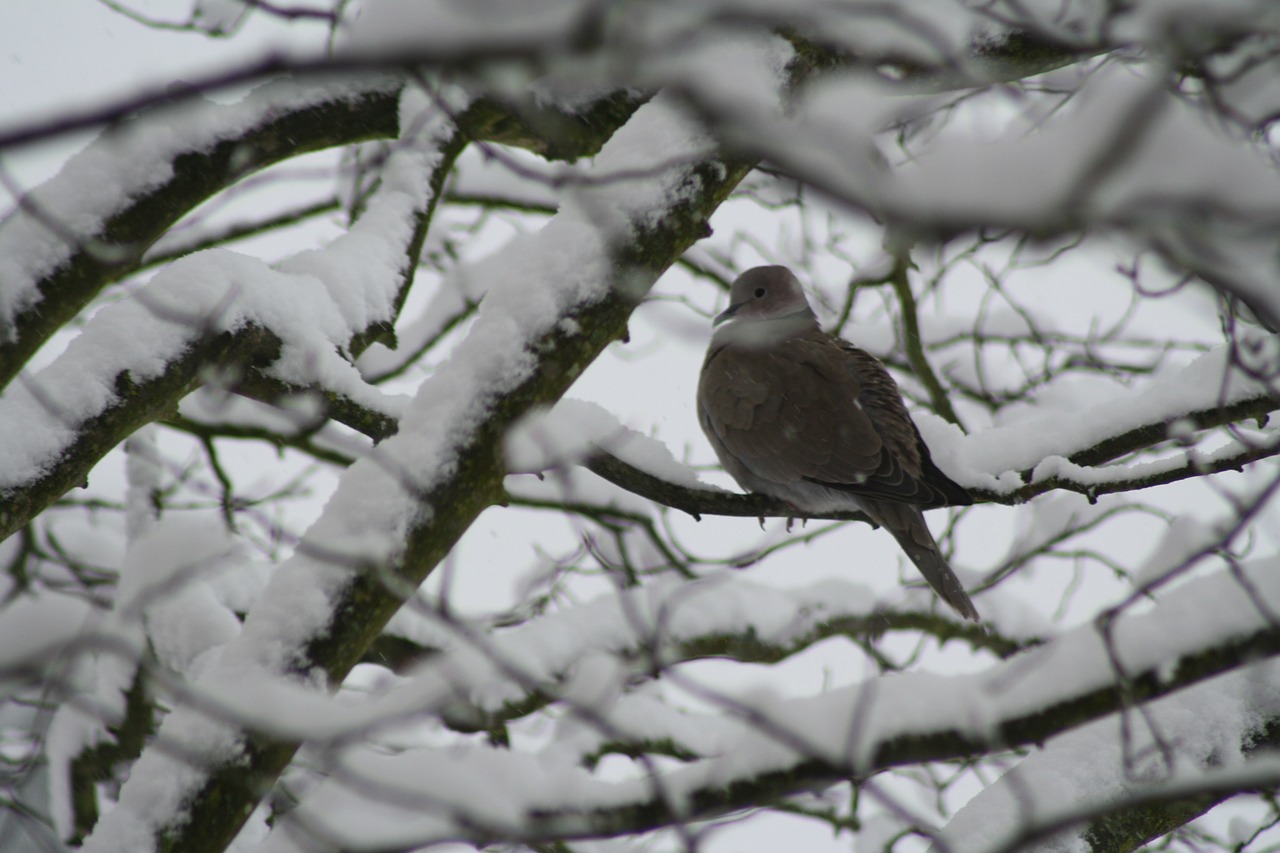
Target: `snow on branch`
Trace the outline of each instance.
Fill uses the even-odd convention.
[[[725,695],[684,679],[677,663],[714,652],[763,661],[876,618],[850,584],[769,598],[743,584],[709,599],[696,584],[665,581],[488,638],[463,621],[447,622],[442,651],[392,693],[353,712],[328,696],[482,510],[505,500],[509,468],[541,470],[578,461],[659,501],[761,514],[755,498],[712,492],[661,448],[580,407],[528,416],[558,398],[607,344],[625,335],[628,316],[659,275],[708,230],[707,219],[760,157],[925,239],[1023,216],[1037,234],[1102,222],[1177,257],[1197,198],[1248,247],[1275,222],[1275,174],[1186,102],[1168,95],[1160,70],[1083,96],[1060,113],[1095,118],[1083,140],[1056,113],[1018,115],[999,140],[926,139],[896,172],[885,171],[878,149],[884,134],[945,108],[916,88],[810,76],[817,68],[891,66],[907,80],[940,68],[972,85],[998,50],[967,62],[979,15],[965,4],[855,3],[858,27],[835,27],[825,3],[801,3],[796,18],[806,36],[773,37],[777,14],[737,0],[688,6],[712,37],[687,40],[646,8],[598,16],[598,3],[535,3],[483,31],[469,6],[370,4],[371,65],[425,50],[427,66],[500,58],[490,100],[456,103],[422,72],[399,91],[401,140],[362,219],[335,243],[272,268],[224,251],[179,261],[131,297],[96,314],[60,360],[0,401],[0,419],[15,426],[4,525],[12,531],[70,487],[108,447],[226,367],[233,390],[263,401],[309,392],[326,397],[327,415],[383,440],[348,468],[323,514],[191,691],[175,693],[176,706],[86,849],[222,849],[306,739],[328,772],[266,844],[285,848],[294,829],[348,844],[346,817],[359,813],[362,843],[400,845],[455,838],[478,842],[621,834],[715,814],[902,764],[958,758],[1036,741],[1230,669],[1242,657],[1277,653],[1275,564],[1209,577],[1194,587],[1197,611],[1212,604],[1211,618],[1190,619],[1190,596],[1169,595],[1154,612],[1079,630],[973,677],[893,677],[800,700]],[[1104,427],[1022,421],[968,439],[932,420],[922,424],[940,464],[989,500],[1018,501],[1042,489],[1128,489],[1268,457],[1280,444],[1236,430],[1226,449],[1096,467],[1276,407],[1273,365],[1244,371],[1234,354],[1217,354],[1116,404]],[[558,211],[540,231],[519,235],[488,259],[457,265],[412,343],[423,346],[463,315],[475,321],[409,404],[380,395],[351,363],[397,317],[451,156],[466,143],[497,158],[484,139],[528,145],[547,157],[584,154],[613,134],[594,162],[553,171]],[[396,718],[437,711],[457,729],[495,727],[553,702],[565,713],[545,753],[475,748],[376,754],[381,744],[343,742]],[[580,765],[610,754],[670,754],[685,764],[644,764],[646,779],[607,784]],[[1222,164],[1221,181],[1135,169],[1119,140],[1131,135],[1142,155]],[[706,699],[709,714],[655,708],[628,679],[655,675]],[[1093,52],[1097,44],[1075,43],[1037,59],[1052,65]],[[438,107],[443,135],[413,136],[417,120]],[[101,264],[91,275],[76,312],[115,271]],[[598,67],[602,40],[629,60]],[[1234,262],[1199,266],[1233,281]],[[390,375],[399,365],[368,359],[372,374]],[[698,603],[697,626],[679,621],[689,601]],[[586,633],[599,652],[581,658],[578,636]],[[186,660],[181,650],[159,643],[167,660]],[[1249,190],[1223,204],[1223,188]],[[90,230],[110,227],[110,210]]]
[[[1169,87],[1170,68],[1158,61],[1136,66],[1113,62],[1094,69],[1064,72],[1072,96],[1047,117],[1035,111],[1009,118],[994,136],[948,126],[927,134],[917,126],[947,107],[950,95],[917,92],[900,82],[870,75],[830,74],[808,82],[785,113],[778,112],[770,94],[742,82],[737,75],[713,74],[696,52],[677,66],[681,96],[712,131],[745,156],[766,160],[813,188],[888,223],[901,234],[944,238],[982,228],[1010,228],[1044,237],[1100,227],[1112,228],[1156,249],[1175,264],[1203,273],[1208,282],[1246,299],[1274,324],[1280,316],[1280,300],[1271,284],[1280,274],[1272,236],[1280,219],[1280,178],[1265,149],[1252,140],[1258,129],[1225,127],[1222,113]],[[903,146],[903,152],[885,154],[886,143]]]
[[[957,429],[934,418],[920,418],[920,426],[939,465],[981,501],[1015,504],[1052,490],[1074,491],[1090,496],[1139,489],[1213,472],[1240,469],[1244,465],[1280,454],[1280,442],[1268,433],[1257,439],[1239,436],[1218,450],[1203,452],[1193,447],[1160,461],[1100,464],[1197,431],[1252,418],[1263,420],[1280,406],[1280,391],[1274,378],[1280,371],[1274,364],[1242,364],[1234,347],[1225,344],[1185,367],[1162,374],[1137,391],[1102,402],[1107,418],[1065,418],[1057,413],[1029,418],[965,436]],[[675,480],[602,451],[585,462],[589,468],[620,487],[691,514],[756,516],[793,514],[786,505],[754,495],[718,495],[687,487]],[[1275,352],[1275,340],[1266,349]]]
[[[1051,457],[1063,457],[1076,466],[1096,466],[1178,435],[1193,435],[1198,430],[1251,418],[1263,418],[1280,405],[1280,391],[1275,377],[1280,376],[1280,344],[1273,338],[1267,349],[1273,354],[1263,363],[1243,363],[1234,344],[1221,345],[1184,367],[1163,372],[1138,389],[1100,400],[1095,404],[1106,411],[1106,418],[1064,418],[1057,414],[1033,417],[960,439],[950,451],[944,448],[938,454],[945,464],[959,456],[957,467],[980,471],[996,479],[985,482],[967,479],[961,481],[1002,491],[1024,485],[1003,472],[1030,471]],[[1094,474],[1094,484],[1134,476],[1122,465],[1113,470],[1104,468]],[[928,434],[931,445],[939,438]]]
[[[84,424],[133,408],[117,377],[133,384],[133,397],[172,407],[178,398],[149,387],[171,375],[184,356],[202,340],[221,339],[240,345],[239,362],[257,362],[259,374],[292,388],[318,388],[386,416],[400,407],[364,383],[341,353],[369,328],[391,324],[403,296],[444,175],[460,143],[448,115],[406,95],[406,125],[412,129],[384,163],[379,184],[355,225],[327,247],[298,255],[273,270],[260,262],[215,249],[177,262],[123,302],[100,311],[59,359],[24,388],[33,399],[14,392],[0,401],[0,414],[13,423],[61,412],[63,433],[31,423],[21,434],[45,440],[43,445],[16,448],[33,461],[15,473],[40,478],[49,459],[62,467],[94,461],[90,454],[67,451],[89,433]],[[173,534],[150,546],[140,534],[126,556],[113,618],[124,636],[140,633],[138,609],[145,614],[146,640],[162,666],[194,675],[196,655],[237,635],[240,626],[231,611],[208,607],[211,594],[200,584],[178,584],[155,554],[181,555],[179,568],[189,573],[194,563],[207,573],[209,566],[192,552],[207,530],[180,530],[185,548],[172,548]],[[54,718],[54,727],[68,757],[53,769],[60,802],[74,804],[75,814],[55,814],[64,838],[92,829],[97,810],[83,808],[86,798],[70,795],[93,771],[95,756],[112,757],[116,752],[92,746],[110,741],[101,722],[72,706]],[[97,669],[115,678],[100,677],[91,700],[107,708],[122,706],[137,684],[136,661],[110,656]],[[160,602],[138,603],[138,585],[150,582],[170,594],[144,593]],[[59,477],[44,478],[43,488],[25,490],[57,495]],[[156,532],[163,534],[177,525],[165,521]],[[146,577],[160,572],[160,583]]]
[[[12,439],[5,446],[3,528],[8,534],[79,482],[103,454],[140,425],[170,412],[184,395],[206,380],[209,367],[274,363],[285,377],[323,378],[325,386],[350,391],[365,406],[384,410],[380,395],[360,382],[351,365],[339,357],[337,348],[353,334],[315,279],[275,272],[259,261],[217,249],[178,262],[128,299],[101,310],[56,361],[0,398],[0,417]]]
[[[376,413],[383,421],[400,413],[401,404],[364,382],[344,354],[372,330],[393,323],[447,169],[460,144],[451,120],[430,101],[406,94],[411,131],[387,160],[381,182],[360,220],[326,248],[299,254],[274,269],[259,261],[224,250],[210,250],[176,262],[128,298],[97,313],[59,358],[0,400],[0,418],[16,436],[6,447],[5,477],[0,488],[6,495],[0,528],[9,533],[82,480],[95,461],[137,426],[170,411],[217,366],[230,372],[229,383],[278,399],[303,392],[321,392],[331,405]]]
[[[1161,696],[1175,717],[1218,700],[1217,716],[1229,724],[1172,748],[1192,759],[1225,742],[1236,752],[1252,732],[1239,729],[1241,717],[1223,704],[1220,679],[1195,692],[1183,689],[1280,652],[1280,628],[1272,616],[1280,607],[1280,563],[1271,560],[1201,578],[1166,596],[1158,610],[1120,615],[1107,634],[1088,624],[977,674],[957,676],[910,673],[796,699],[735,696],[681,682],[718,710],[703,714],[679,712],[646,697],[609,688],[603,669],[561,696],[569,714],[550,746],[535,754],[483,746],[410,749],[392,756],[365,745],[335,751],[331,774],[275,830],[263,850],[289,850],[288,837],[319,833],[337,845],[414,846],[447,840],[536,842],[544,839],[633,833],[750,806],[766,795],[777,797],[908,763],[954,759],[1065,737],[1092,737],[1093,728],[1070,730]],[[576,762],[608,743],[611,749],[673,749],[686,762],[650,779],[614,782],[595,777]],[[1237,700],[1270,703],[1254,710],[1275,714],[1272,692],[1261,698],[1253,686],[1255,670],[1240,670]],[[984,833],[1017,832],[1027,813],[1015,807]],[[1092,760],[1093,751],[1070,750],[1075,760]],[[624,674],[613,668],[606,676],[620,686]],[[501,794],[492,796],[494,780],[503,780]],[[1094,725],[1115,727],[1114,717]],[[455,678],[468,671],[445,669]]]
[[[705,231],[705,219],[750,167],[718,161],[713,143],[669,105],[651,101],[611,138],[591,168],[610,179],[584,187],[539,234],[517,238],[502,252],[458,273],[494,281],[467,337],[420,390],[395,435],[344,472],[336,492],[291,559],[279,568],[240,632],[201,684],[214,692],[235,692],[235,686],[281,676],[318,687],[339,682],[392,615],[484,507],[501,500],[503,473],[496,447],[507,427],[532,406],[554,400],[607,343],[624,334],[626,317],[662,271]],[[208,719],[194,710],[180,709],[165,720],[159,736],[178,739],[206,758],[200,767],[182,764],[153,749],[140,758],[115,810],[104,817],[84,849],[148,849],[160,844],[185,850],[221,849],[247,817],[260,787],[245,778],[272,779],[291,759],[296,743],[250,738],[231,721]]]
[[[394,79],[300,83],[278,82],[261,86],[240,103],[227,105],[193,102],[160,108],[106,131],[45,184],[20,196],[16,207],[0,225],[0,385],[7,384],[35,350],[94,297],[106,283],[131,270],[153,242],[191,208],[250,172],[303,152],[396,134]]]
[[[492,630],[487,625],[462,620],[421,601],[412,602],[387,629],[397,636],[406,637],[435,652],[383,693],[353,704],[350,697],[319,695],[308,689],[266,681],[243,684],[236,694],[207,699],[252,731],[284,739],[305,740],[317,747],[348,742],[354,732],[366,737],[401,725],[407,716],[438,715],[457,732],[490,731],[559,700],[573,704],[583,685],[590,683],[603,692],[620,694],[631,681],[682,662],[713,656],[773,664],[824,638],[917,628],[1006,655],[1042,641],[1027,633],[1010,637],[927,613],[927,592],[919,590],[920,610],[880,611],[868,589],[857,582],[829,581],[786,592],[751,582],[738,575],[722,575],[691,581],[671,578],[604,596],[512,628]],[[576,740],[574,761],[600,756],[602,740]],[[608,673],[583,669],[594,659],[611,661]]]
[[[938,848],[960,853],[1010,853],[1072,830],[1097,851],[1122,849],[1119,837],[1106,844],[1107,832],[1134,832],[1135,810],[1154,804],[1191,800],[1197,813],[1224,796],[1276,784],[1280,771],[1262,720],[1275,720],[1280,708],[1273,688],[1277,664],[1269,660],[1222,675],[1145,705],[1140,718],[1131,708],[1052,738],[963,807],[940,834]],[[1156,825],[1141,842],[1168,830]],[[1125,818],[1108,828],[1107,816]],[[1218,794],[1205,803],[1204,796]]]
[[[1162,374],[1137,392],[1106,401],[1107,419],[1069,419],[1054,415],[1032,418],[965,436],[949,426],[924,417],[920,423],[937,460],[980,501],[1015,505],[1052,491],[1071,491],[1090,497],[1148,488],[1191,477],[1234,470],[1280,454],[1280,440],[1239,435],[1218,449],[1203,451],[1192,447],[1159,460],[1103,464],[1113,459],[1148,450],[1176,437],[1250,419],[1263,420],[1280,406],[1280,398],[1265,366],[1242,366],[1231,346],[1223,346],[1184,368]],[[511,471],[541,472],[568,463],[581,464],[622,489],[694,516],[791,517],[795,510],[783,502],[760,495],[729,492],[705,485],[657,441],[631,431],[601,410],[585,412],[561,404],[557,418],[516,433]],[[843,520],[866,520],[860,512],[838,512],[815,517]],[[379,419],[359,413],[347,421],[354,428]],[[379,439],[395,430],[393,418],[370,436]]]
[[[368,74],[342,77],[315,74],[300,81],[279,80],[264,84],[239,103],[222,106],[182,96],[155,98],[135,106],[147,112],[105,132],[49,182],[20,196],[16,206],[0,223],[0,387],[9,382],[47,339],[87,305],[105,285],[137,268],[147,249],[189,210],[252,172],[301,153],[372,139],[395,137],[402,119],[395,110],[405,83],[400,75]],[[613,127],[633,111],[639,100],[610,93],[595,102],[581,103],[575,113],[522,101],[482,101],[456,116],[469,141],[497,136],[567,158],[594,152]],[[422,217],[414,240],[420,245],[428,217]],[[414,265],[400,258],[401,274],[407,276]],[[351,257],[355,239],[346,241]]]

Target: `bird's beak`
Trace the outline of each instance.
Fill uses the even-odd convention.
[[[723,322],[732,318],[742,306],[743,302],[735,305],[731,305],[713,319],[713,328],[719,325]]]

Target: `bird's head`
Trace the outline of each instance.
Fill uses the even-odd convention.
[[[786,321],[786,326],[795,325],[803,329],[816,324],[816,318],[807,301],[800,282],[790,270],[782,266],[760,266],[744,272],[731,285],[729,306],[714,319],[715,327],[733,319],[733,326],[740,327],[770,321]]]

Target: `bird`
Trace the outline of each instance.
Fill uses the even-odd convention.
[[[856,509],[891,534],[936,593],[963,618],[978,622],[978,613],[925,523],[922,509],[973,503],[967,491],[939,470],[907,410],[896,382],[877,358],[821,328],[798,279],[786,266],[760,266],[745,271],[731,284],[729,306],[713,320],[713,333],[697,386],[698,420],[722,465],[743,489],[782,499],[804,515]]]

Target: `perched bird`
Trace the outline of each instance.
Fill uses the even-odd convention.
[[[714,319],[715,330],[702,368],[697,397],[699,420],[724,468],[744,489],[783,499],[803,514],[839,510],[860,510],[891,533],[940,597],[965,618],[979,621],[975,608],[940,551],[923,518],[922,509],[973,503],[967,492],[938,469],[906,409],[895,381],[875,357],[820,329],[797,278],[784,266],[763,266],[746,271],[732,283],[728,308]]]

